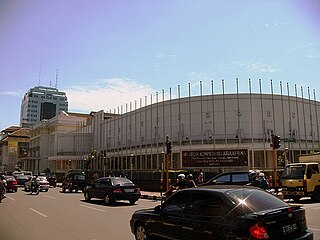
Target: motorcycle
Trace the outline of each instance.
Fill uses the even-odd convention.
[[[0,204],[2,201],[5,197],[5,191],[2,190],[0,193]]]
[[[34,193],[37,195],[39,194],[40,190],[40,186],[38,185],[34,185],[30,187],[32,188],[30,190],[31,194]]]

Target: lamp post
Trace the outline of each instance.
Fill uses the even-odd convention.
[[[131,152],[130,159],[131,159],[130,168],[130,179],[132,182],[133,178],[132,180],[133,165],[133,160],[134,156]]]

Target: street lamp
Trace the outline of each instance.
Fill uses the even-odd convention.
[[[130,155],[131,159],[130,170],[130,179],[132,182],[132,178],[133,166],[133,161],[134,155],[132,152]]]

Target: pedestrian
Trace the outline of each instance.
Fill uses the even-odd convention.
[[[199,175],[197,179],[198,184],[202,184],[204,181],[204,175],[202,169],[200,169]]]

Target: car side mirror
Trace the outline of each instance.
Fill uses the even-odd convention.
[[[153,209],[157,212],[161,212],[161,205],[158,205]]]

